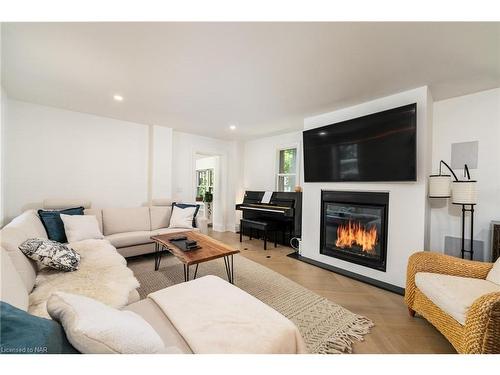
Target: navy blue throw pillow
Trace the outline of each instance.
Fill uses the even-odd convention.
[[[0,301],[0,354],[74,354],[79,353],[69,342],[61,325],[53,320],[43,318],[32,315],[7,303]]]
[[[72,215],[84,215],[84,207],[77,207],[75,208],[70,208],[62,210],[38,210],[38,214],[45,228],[47,235],[50,240],[56,241],[62,243],[67,243],[67,238],[65,232],[64,225],[60,216],[61,214]]]
[[[174,206],[176,206],[182,209],[190,207],[196,207],[193,217],[192,225],[194,229],[195,227],[196,229],[196,219],[195,219],[200,207],[200,205],[196,204],[189,204],[179,203],[173,202],[172,205],[172,210]]]

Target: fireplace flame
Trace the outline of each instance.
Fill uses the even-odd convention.
[[[377,229],[375,225],[373,225],[368,229],[363,225],[358,222],[352,222],[350,219],[348,223],[340,225],[337,230],[337,235],[336,246],[342,248],[352,247],[353,245],[357,245],[361,247],[363,251],[371,254],[375,254],[375,246],[377,242]]]

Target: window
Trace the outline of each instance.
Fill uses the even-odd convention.
[[[298,182],[297,173],[298,168],[297,157],[297,147],[292,147],[290,148],[280,149],[278,153],[278,162],[277,185],[277,191],[290,192],[294,191],[294,189]]]

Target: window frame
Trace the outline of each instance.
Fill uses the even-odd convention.
[[[290,144],[281,145],[276,148],[275,167],[275,188],[278,193],[279,191],[279,181],[280,177],[295,176],[295,184],[300,185],[300,143],[292,143]],[[282,150],[295,149],[296,151],[295,169],[295,173],[280,173],[280,154]]]

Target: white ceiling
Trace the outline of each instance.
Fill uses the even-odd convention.
[[[7,23],[2,28],[2,83],[9,96],[16,99],[135,122],[168,126],[178,130],[227,139],[243,139],[301,128],[303,117],[423,85],[429,85],[434,98],[438,100],[500,86],[500,23]],[[116,93],[126,98],[121,103],[113,101],[112,96]],[[238,125],[235,131],[228,130],[230,122]]]

